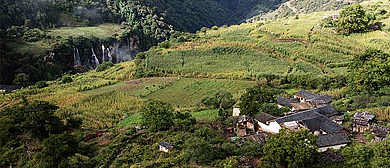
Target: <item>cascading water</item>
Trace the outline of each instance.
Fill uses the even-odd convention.
[[[74,54],[74,66],[81,66],[81,61],[78,48],[74,46],[73,48]]]
[[[98,67],[99,65],[99,60],[98,60],[96,55],[93,49],[93,47],[90,49],[92,50],[92,54],[93,62],[95,63],[95,67]]]
[[[112,57],[111,52],[109,48],[107,48],[109,60],[109,62],[112,62]]]
[[[105,48],[103,44],[102,46],[102,54],[103,52],[102,57],[102,62],[105,62],[105,56],[104,58]]]

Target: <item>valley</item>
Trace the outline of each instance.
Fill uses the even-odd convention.
[[[74,0],[43,0],[38,3],[21,0],[13,2],[5,0],[3,4],[10,8],[1,7],[0,78],[0,167],[233,167],[385,167],[389,166],[390,98],[389,76],[390,2],[386,0],[354,1],[295,1],[269,0],[265,1],[241,0],[172,1]],[[357,11],[365,14],[359,22],[365,23],[365,28],[347,30],[349,22],[344,13]],[[323,138],[341,135],[342,146],[325,149],[323,145],[337,140]],[[316,111],[324,107],[332,107],[332,115]],[[277,134],[264,128],[275,126],[270,123],[278,124]],[[289,119],[307,113],[315,118]],[[41,9],[43,13],[27,15],[28,11]],[[7,89],[15,84],[23,88],[15,90]],[[301,101],[306,94],[315,98]],[[339,132],[329,131],[335,124]],[[313,100],[325,95],[326,100]],[[289,103],[280,102],[280,98],[285,98]],[[44,19],[35,17],[45,15]]]

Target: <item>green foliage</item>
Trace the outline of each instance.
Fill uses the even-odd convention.
[[[101,72],[106,70],[113,66],[114,66],[114,64],[110,62],[103,62],[103,63],[99,65],[96,69],[96,72]]]
[[[174,115],[173,111],[174,111],[173,107],[168,103],[166,103],[159,101],[154,101],[152,100],[147,102],[141,110],[142,118],[141,118],[143,125],[149,128],[149,130],[154,131],[166,130],[169,129],[173,125]]]
[[[281,115],[290,111],[290,109],[285,107],[281,108],[280,109],[276,103],[265,103],[261,105],[259,109],[260,112],[266,113],[277,116]]]
[[[28,75],[25,73],[20,73],[16,75],[14,81],[12,82],[16,85],[24,86],[25,87],[29,85],[30,85],[30,79],[29,75]]]
[[[196,120],[190,113],[186,112],[185,113],[177,112],[179,113],[175,113],[173,123],[174,126],[172,127],[176,130],[186,131],[189,130],[195,123],[196,125]]]
[[[310,134],[308,130],[303,130],[296,132],[283,129],[278,134],[274,134],[269,136],[265,145],[263,149],[264,156],[261,161],[261,165],[265,167],[309,167],[315,163],[317,159],[318,155],[316,143],[316,135]]]
[[[221,115],[219,116],[222,116],[226,118],[228,116],[228,112],[236,102],[233,98],[233,96],[231,93],[224,91],[220,91],[215,94],[215,95],[210,97],[206,97],[202,99],[202,103],[207,107],[216,108],[216,109],[220,109]]]
[[[42,167],[48,168],[51,167],[66,167],[67,161],[66,159],[79,151],[79,141],[72,135],[68,133],[61,133],[63,134],[53,135],[43,141],[42,162]]]
[[[40,81],[38,82],[34,85],[38,88],[44,88],[48,86],[50,86],[44,81]]]
[[[368,25],[370,21],[366,13],[366,12],[361,5],[357,4],[352,5],[345,8],[341,11],[339,19],[335,22],[336,30],[340,33],[346,35],[348,35],[352,33],[359,33],[367,31]]]
[[[352,92],[357,93],[361,92],[370,93],[379,93],[383,92],[388,89],[388,84],[390,81],[390,79],[388,78],[390,70],[390,65],[387,64],[390,58],[390,55],[379,50],[368,50],[363,53],[355,56],[352,63],[349,66],[350,73],[348,77],[349,81],[349,87]]]
[[[265,87],[257,86],[256,87],[250,88],[247,89],[245,94],[242,95],[240,99],[240,104],[241,114],[243,115],[247,115],[254,116],[259,113],[259,109],[260,109],[262,104],[267,103],[272,103],[276,101],[276,99],[277,91],[273,89]]]
[[[61,81],[63,84],[72,82],[73,80],[71,76],[69,75],[64,75],[61,80]]]
[[[12,120],[13,128],[19,130],[12,133],[16,135],[23,132],[30,133],[31,136],[43,139],[47,137],[51,134],[56,134],[60,133],[64,130],[64,126],[58,117],[53,114],[59,108],[54,105],[47,102],[39,101],[35,101],[33,102],[26,102],[15,106],[10,108],[3,109],[0,114],[1,115],[5,116],[6,121],[11,122]]]

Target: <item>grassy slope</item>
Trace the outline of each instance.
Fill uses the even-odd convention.
[[[376,31],[363,34],[356,34],[349,36],[337,36],[329,29],[314,28],[313,31],[308,30],[317,24],[323,18],[323,12],[300,15],[300,19],[283,19],[265,23],[259,27],[260,23],[246,24],[213,30],[208,30],[207,35],[199,34],[201,38],[183,43],[173,43],[171,48],[167,49],[155,48],[148,52],[150,66],[165,70],[195,74],[204,74],[210,78],[197,79],[185,78],[178,79],[166,78],[150,78],[136,84],[127,84],[123,81],[134,79],[134,62],[119,64],[103,72],[91,72],[73,76],[74,82],[66,84],[62,84],[58,81],[51,82],[49,87],[42,89],[26,89],[10,94],[0,96],[0,108],[18,101],[19,95],[24,94],[30,99],[41,100],[52,102],[60,106],[59,115],[64,118],[74,115],[84,119],[84,127],[99,129],[113,126],[123,118],[137,113],[145,99],[156,99],[172,103],[175,107],[190,108],[198,104],[203,97],[212,95],[222,89],[233,93],[236,99],[242,94],[245,88],[253,86],[255,82],[224,79],[209,79],[218,76],[235,76],[242,77],[264,73],[284,75],[290,73],[334,74],[347,73],[345,65],[351,59],[353,54],[363,51],[366,46],[383,49],[389,53],[389,48],[378,42],[373,43],[373,39],[389,40],[386,32]],[[280,42],[280,39],[290,39],[295,38],[298,42]],[[135,122],[140,119],[135,116],[128,118],[129,123]],[[88,30],[93,28],[76,28],[72,30]],[[56,30],[66,32],[66,28]],[[389,24],[389,18],[383,22]],[[184,67],[181,63],[180,60],[184,60]],[[341,67],[333,66],[340,63]]]
[[[275,21],[267,22],[259,22],[252,24],[244,24],[216,30],[208,30],[206,34],[201,33],[197,35],[201,37],[188,42],[180,43],[171,42],[172,46],[168,49],[160,48],[153,49],[148,52],[149,58],[149,65],[160,70],[182,73],[212,74],[218,76],[230,76],[241,77],[259,74],[273,74],[284,75],[293,73],[328,74],[332,75],[335,74],[346,73],[346,66],[353,56],[369,47],[382,49],[389,53],[388,32],[382,31],[375,31],[363,34],[354,34],[350,36],[342,36],[334,34],[330,28],[322,28],[317,25],[323,18],[325,12],[318,12],[310,14],[301,14],[298,19],[290,18],[279,19]],[[369,3],[373,4],[378,3],[383,0],[377,0]],[[284,42],[281,40],[292,39],[294,41]],[[389,24],[389,19],[381,21],[385,23]],[[388,2],[381,3],[388,8]]]
[[[11,46],[10,48],[13,48],[16,53],[26,54],[24,53],[35,54],[45,54],[46,51],[53,49],[54,45],[58,42],[70,36],[75,37],[82,36],[87,37],[94,36],[100,38],[104,38],[113,37],[113,35],[118,34],[118,35],[122,33],[124,29],[120,29],[120,25],[116,24],[109,23],[106,23],[95,26],[83,27],[64,27],[56,28],[45,30],[46,34],[52,37],[52,39],[42,39],[38,41],[34,42],[27,42],[20,39],[6,39],[6,45]]]

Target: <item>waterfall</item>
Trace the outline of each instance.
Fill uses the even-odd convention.
[[[102,46],[102,54],[103,52],[102,57],[102,62],[105,62],[105,56],[104,58],[105,48],[103,44]]]
[[[99,60],[98,60],[96,55],[93,49],[93,47],[91,47],[92,52],[93,62],[94,62],[96,67],[95,68],[99,66]]]
[[[74,54],[74,66],[81,66],[81,61],[78,48],[74,46],[73,48]]]
[[[108,52],[109,62],[112,62],[112,57],[111,52],[109,48],[107,48]]]

